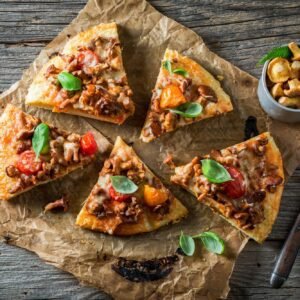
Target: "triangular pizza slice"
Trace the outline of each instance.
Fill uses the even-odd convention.
[[[135,109],[134,104],[131,98],[132,92],[129,86],[122,60],[121,49],[117,30],[117,26],[114,22],[107,24],[100,24],[76,35],[67,42],[62,52],[48,61],[37,75],[30,87],[26,99],[26,104],[52,110],[54,112],[61,112],[83,116],[118,124],[122,124],[129,116],[133,114]]]
[[[41,122],[41,120],[26,113],[12,105],[8,104],[0,118],[0,200],[7,200],[24,192],[38,185],[43,184],[63,176],[89,163],[94,159],[98,148],[92,133],[89,132],[82,136],[78,134],[65,131],[51,125]]]
[[[155,87],[153,91],[151,102],[140,138],[145,142],[149,142],[165,133],[173,131],[180,127],[228,112],[233,109],[230,98],[224,91],[221,86],[219,81],[199,64],[187,57],[180,54],[176,51],[167,49],[165,53]]]
[[[190,163],[175,168],[175,175],[171,176],[171,181],[176,184],[180,185],[196,196],[199,201],[207,205],[217,212],[234,226],[258,242],[263,242],[271,231],[274,222],[278,213],[283,189],[284,175],[281,155],[273,139],[268,132],[246,141],[219,151],[214,149],[210,154],[203,157],[195,157]]]
[[[104,166],[99,175],[98,181],[92,190],[77,218],[76,224],[84,228],[114,235],[131,235],[146,232],[150,232],[170,223],[175,223],[187,215],[187,209],[171,193],[162,183],[139,158],[133,149],[129,146],[118,136],[110,156],[105,162]]]

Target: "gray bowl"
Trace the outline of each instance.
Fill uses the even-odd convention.
[[[261,78],[260,78],[257,92],[260,103],[264,111],[271,117],[275,119],[283,122],[292,123],[300,122],[300,109],[294,109],[286,107],[278,103],[272,96],[269,91],[266,83],[267,69],[269,62],[268,60],[264,65],[262,72]]]

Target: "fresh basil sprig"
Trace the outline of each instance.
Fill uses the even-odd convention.
[[[137,191],[138,190],[138,186],[135,183],[125,176],[111,176],[110,178],[112,185],[115,190],[116,191],[122,194],[131,194]]]
[[[49,146],[50,132],[49,128],[47,124],[41,123],[35,128],[34,133],[32,140],[32,146],[35,153],[38,158],[40,154],[47,154],[49,151]]]
[[[213,183],[221,183],[226,182],[232,180],[232,179],[228,171],[219,163],[214,160],[210,159],[203,159],[202,161],[201,159],[202,168],[202,172],[203,174],[208,180],[209,181]]]
[[[170,60],[165,60],[165,62],[164,60],[162,64],[163,68],[165,68],[171,75],[172,73],[172,66]]]
[[[70,91],[74,91],[81,90],[82,86],[82,84],[81,80],[77,77],[76,77],[72,74],[64,71],[60,73],[57,78],[60,83],[65,90]]]
[[[173,73],[181,75],[185,77],[189,77],[187,76],[189,75],[187,71],[181,68],[179,68],[172,70],[172,65],[170,60],[166,60],[162,62],[162,64],[163,68],[164,68],[171,74]]]
[[[258,61],[257,65],[259,65],[263,64],[268,60],[278,57],[286,58],[290,58],[292,55],[292,53],[288,46],[282,46],[274,48],[266,54]]]
[[[193,236],[194,239],[201,239],[202,242],[206,249],[210,252],[216,253],[217,254],[221,254],[223,253],[225,248],[224,243],[224,242],[216,233],[208,231],[209,232],[204,232],[196,236]]]
[[[188,72],[185,70],[181,68],[176,68],[178,69],[174,69],[172,72],[176,74],[183,75],[181,76],[187,77],[188,76]]]
[[[191,256],[194,254],[195,250],[195,240],[200,240],[204,246],[208,251],[216,254],[220,254],[224,253],[225,247],[224,241],[215,233],[210,231],[207,231],[194,236],[185,235],[182,231],[179,240],[179,245],[182,250],[187,256]]]
[[[194,254],[195,248],[195,243],[193,237],[186,235],[185,235],[182,231],[179,239],[179,243],[180,247],[184,253],[188,256],[192,256]]]
[[[199,116],[202,112],[203,108],[201,104],[194,102],[187,102],[175,108],[171,109],[168,109],[172,112],[181,115],[186,118],[194,118]]]

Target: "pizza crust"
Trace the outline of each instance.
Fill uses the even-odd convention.
[[[210,103],[206,106],[205,110],[199,117],[195,118],[189,123],[178,123],[175,129],[197,122],[204,119],[212,117],[232,111],[233,107],[229,96],[222,88],[220,82],[211,74],[198,63],[186,56],[181,55],[181,54],[174,50],[166,49],[163,59],[163,61],[170,60],[177,60],[179,65],[186,71],[188,72],[189,76],[192,80],[193,84],[197,86],[201,85],[205,85],[211,87],[214,91],[218,99],[218,103]],[[161,78],[167,77],[169,72],[161,66],[160,70],[155,87],[155,89],[159,87],[159,83],[161,80]],[[155,139],[154,135],[147,136],[142,132],[140,138],[145,142],[149,142]],[[147,114],[145,123],[143,128],[149,127],[151,123],[151,118],[149,117],[151,110],[151,106],[150,106]],[[173,129],[165,131],[168,132],[175,130]]]
[[[170,210],[168,214],[164,215],[162,221],[154,217],[154,214],[151,213],[147,214],[145,212],[140,215],[137,223],[133,223],[129,224],[122,223],[115,217],[108,217],[98,218],[94,215],[89,213],[86,208],[87,202],[84,205],[82,209],[77,217],[76,224],[83,228],[107,233],[117,235],[123,236],[127,236],[142,233],[153,231],[165,225],[178,222],[187,215],[188,211],[181,203],[178,199],[174,198],[170,205]],[[116,141],[111,155],[117,153],[120,149],[129,153],[131,157],[135,156],[139,159],[133,148],[128,146],[119,136]],[[152,172],[148,167],[144,165],[146,171],[155,176]],[[111,229],[115,226],[115,230]],[[89,198],[86,200],[89,201]]]
[[[55,109],[54,99],[56,95],[56,89],[54,85],[50,83],[44,75],[50,65],[54,65],[59,69],[63,69],[65,65],[63,59],[59,56],[55,56],[48,61],[37,74],[29,88],[25,101],[26,104],[53,111],[54,112],[59,112],[86,117],[117,124],[121,124],[133,113],[126,113],[124,112],[121,119],[107,116],[96,115],[81,109],[69,108],[59,111]],[[87,47],[92,40],[100,36],[106,38],[113,38],[119,41],[117,27],[116,22],[105,24],[100,24],[76,35],[67,42],[61,54],[70,55],[78,53],[78,46]],[[121,68],[120,72],[126,76],[123,64],[120,45],[115,47],[115,48],[120,58]]]
[[[14,197],[27,191],[30,190],[36,186],[52,181],[58,178],[62,177],[71,172],[79,168],[84,167],[82,163],[70,166],[63,172],[53,179],[49,180],[41,181],[34,185],[13,194],[10,193],[9,190],[14,187],[17,181],[17,178],[13,178],[6,175],[6,167],[13,164],[17,161],[18,157],[16,153],[14,145],[15,141],[14,137],[18,134],[19,130],[15,125],[16,114],[22,110],[19,109],[10,104],[8,104],[0,118],[0,200],[9,200]],[[30,119],[34,119],[34,117],[30,115],[26,114],[26,118]]]

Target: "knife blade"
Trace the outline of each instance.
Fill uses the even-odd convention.
[[[300,213],[299,213],[291,231],[282,248],[279,256],[276,262],[276,264],[271,276],[270,283],[273,288],[280,288],[285,281],[287,280],[292,268],[298,253],[300,246]]]

